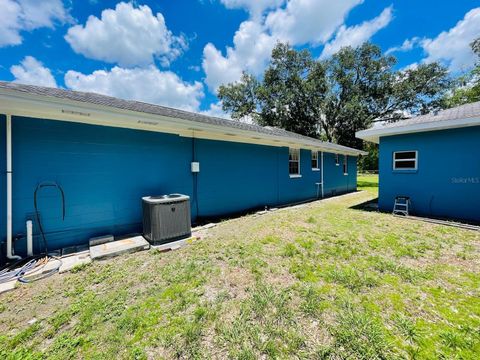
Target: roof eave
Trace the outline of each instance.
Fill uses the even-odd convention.
[[[273,146],[282,146],[299,147],[355,156],[368,154],[363,151],[346,147],[338,148],[338,145],[319,141],[267,134],[263,133],[211,124],[201,123],[189,120],[116,108],[67,99],[25,93],[12,90],[0,89],[0,113],[7,113],[13,115],[73,122],[104,126],[121,127],[149,131],[172,133],[180,136],[202,138],[215,140],[259,144]]]
[[[467,118],[446,120],[423,123],[412,124],[404,126],[398,126],[387,128],[369,129],[356,132],[356,137],[363,140],[373,142],[378,144],[381,137],[399,135],[413,133],[444,130],[475,126],[480,126],[480,117],[475,117],[473,118]]]

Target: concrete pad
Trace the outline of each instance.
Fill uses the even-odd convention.
[[[184,246],[189,244],[198,238],[196,236],[192,236],[187,238],[159,245],[152,245],[151,248],[162,252],[165,251],[170,251],[177,250]]]
[[[17,281],[16,279],[8,282],[2,283],[0,285],[0,294],[10,291],[16,288]]]
[[[105,236],[101,236],[92,238],[89,239],[89,247],[99,245],[106,243],[115,241],[114,240],[114,236],[112,235],[103,235]]]
[[[59,270],[59,273],[63,273],[71,270],[77,266],[88,264],[92,262],[89,251],[85,251],[87,252],[84,252],[61,258],[62,264]]]
[[[149,249],[150,245],[142,236],[137,236],[125,239],[111,242],[103,244],[90,247],[90,255],[92,260],[97,260],[112,257],[123,254],[136,252]]]

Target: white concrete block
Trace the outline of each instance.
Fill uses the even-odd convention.
[[[13,290],[16,287],[17,281],[16,279],[11,281],[3,283],[0,284],[0,294]]]
[[[89,252],[81,252],[83,253],[76,254],[69,256],[61,258],[62,264],[59,270],[59,273],[63,273],[71,270],[77,266],[78,266],[91,263],[92,261],[91,257]]]
[[[103,235],[105,236],[101,236],[92,238],[89,239],[89,246],[94,246],[103,244],[109,242],[113,242],[114,240],[114,236],[112,235]]]
[[[137,236],[128,238],[103,244],[90,247],[90,255],[92,260],[97,260],[101,259],[115,256],[123,254],[136,252],[149,249],[150,245],[142,236]]]
[[[182,247],[188,244],[197,239],[196,235],[188,238],[175,241],[159,245],[152,245],[151,248],[160,251],[167,251],[180,249]]]

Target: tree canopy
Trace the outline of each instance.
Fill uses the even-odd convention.
[[[470,44],[472,50],[478,57],[476,65],[473,70],[464,75],[460,76],[455,82],[455,87],[453,91],[444,98],[444,107],[449,108],[473,102],[480,101],[480,37]]]
[[[355,138],[355,132],[368,127],[375,121],[394,121],[413,115],[425,113],[439,108],[450,83],[446,69],[437,63],[421,64],[414,68],[401,71],[394,70],[396,59],[392,56],[383,55],[378,46],[367,42],[357,48],[347,47],[343,48],[327,60],[317,60],[306,50],[295,50],[287,44],[278,43],[273,50],[270,64],[260,79],[245,72],[240,81],[220,86],[218,95],[222,102],[224,110],[230,113],[233,119],[250,118],[259,125],[278,127],[305,135],[320,138],[348,146],[361,147],[361,141]]]

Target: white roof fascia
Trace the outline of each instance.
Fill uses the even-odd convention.
[[[356,132],[356,137],[360,139],[373,142],[378,144],[380,137],[422,132],[434,131],[467,127],[476,126],[480,126],[480,118],[476,117],[474,118],[468,118],[448,120],[420,123],[412,124],[404,126],[397,126],[377,129],[373,128]]]

